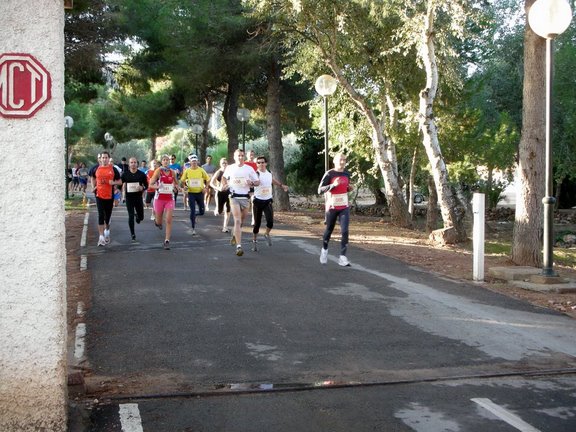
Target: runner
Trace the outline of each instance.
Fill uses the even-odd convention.
[[[346,161],[346,156],[341,153],[337,153],[333,159],[334,168],[326,172],[323,177],[318,188],[318,194],[326,194],[326,227],[323,236],[323,245],[320,255],[320,264],[326,264],[328,259],[328,245],[337,220],[339,220],[341,232],[341,246],[338,264],[341,266],[350,266],[350,263],[346,256],[349,233],[349,222],[350,212],[348,202],[348,192],[353,190],[350,180],[350,175],[348,171],[345,171]]]
[[[110,164],[110,157],[109,152],[105,151],[100,154],[100,165],[94,170],[94,174],[92,178],[92,184],[95,195],[98,212],[98,227],[99,235],[98,246],[104,246],[110,243],[110,221],[114,203],[113,196],[115,185],[119,185],[122,183],[118,172]]]
[[[132,241],[136,241],[134,226],[134,218],[136,219],[136,223],[139,224],[144,218],[144,212],[142,196],[143,192],[148,188],[148,180],[146,175],[138,169],[138,162],[135,157],[131,157],[129,160],[128,170],[124,172],[121,177],[123,183],[127,212],[128,210],[128,222]]]
[[[207,154],[205,164],[201,166],[211,179],[215,172],[216,168],[212,163],[212,156]],[[211,199],[214,197],[214,189],[208,185],[205,192],[204,197],[205,210],[210,211],[209,207]],[[215,208],[217,205],[215,202]]]
[[[209,175],[204,170],[204,169],[198,166],[198,157],[194,154],[190,154],[188,158],[191,164],[190,168],[186,169],[183,174],[180,181],[181,186],[187,190],[187,198],[190,210],[190,217],[192,229],[192,235],[195,236],[196,232],[195,228],[196,224],[196,204],[198,204],[198,215],[200,216],[204,215],[205,210],[204,203],[204,192],[208,187],[208,183],[210,179]]]
[[[231,194],[231,209],[234,220],[234,234],[232,238],[232,244],[236,243],[236,256],[243,256],[243,250],[241,246],[241,238],[243,221],[247,215],[250,202],[249,197],[250,188],[258,185],[259,183],[256,173],[252,168],[244,164],[244,151],[238,148],[234,153],[234,157],[235,163],[228,166],[225,170],[221,180],[223,190],[229,187]]]
[[[169,159],[171,164],[167,167],[169,168],[175,172],[176,172],[177,176],[176,180],[178,181],[182,173],[182,168],[180,164],[177,161],[175,154],[172,154]],[[174,208],[176,208],[176,205],[179,191],[177,187],[174,192]]]
[[[170,249],[170,241],[172,226],[173,211],[175,207],[174,190],[178,188],[177,177],[177,173],[168,167],[170,159],[168,155],[163,155],[161,159],[162,166],[155,171],[150,180],[150,185],[157,190],[157,194],[154,200],[155,226],[161,230],[163,227],[162,223],[164,213],[166,213],[166,225],[165,238],[163,246],[166,250]]]
[[[82,162],[78,171],[80,190],[82,192],[84,199],[85,197],[88,180],[88,174],[89,172],[87,168],[85,163]]]
[[[155,197],[156,189],[152,185],[150,181],[156,170],[159,166],[159,164],[156,160],[152,160],[150,164],[150,168],[146,174],[147,178],[148,188],[146,194],[144,208],[149,208],[152,203],[152,210],[150,219],[155,220],[153,205],[154,195]]]
[[[257,173],[259,180],[259,185],[254,188],[253,207],[254,218],[253,235],[253,244],[252,251],[258,251],[258,242],[257,238],[262,220],[262,213],[266,218],[266,230],[264,237],[269,247],[272,245],[270,232],[273,227],[273,204],[272,184],[282,187],[285,192],[288,192],[288,186],[275,179],[267,169],[267,159],[263,156],[258,156],[256,159],[258,169]]]
[[[187,159],[182,168],[183,172],[187,169],[190,168],[191,165],[189,159],[188,161]],[[189,210],[189,205],[187,197],[183,199],[184,208],[185,212],[187,210]]]
[[[247,165],[251,167],[256,171],[257,171],[257,164],[255,158],[255,153],[253,149],[252,149],[248,151],[247,156],[245,161],[245,165]],[[254,194],[254,188],[250,188],[250,202],[248,211],[251,213],[251,226],[254,226],[255,222],[254,217],[253,200]]]
[[[140,163],[140,167],[138,169],[144,173],[145,174],[147,174],[149,170],[148,165],[147,167],[147,162],[146,160],[142,160]]]
[[[215,216],[219,214],[223,214],[223,222],[222,233],[229,233],[228,225],[231,208],[230,209],[229,191],[228,187],[223,188],[221,181],[224,172],[228,164],[226,158],[220,158],[220,167],[211,178],[210,186],[217,191],[216,196],[216,208],[214,212]]]

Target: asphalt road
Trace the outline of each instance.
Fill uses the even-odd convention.
[[[138,242],[130,242],[125,208],[114,210],[111,245],[96,248],[96,211],[92,209],[87,223],[88,243],[83,249],[92,281],[92,301],[84,319],[86,327],[85,352],[80,362],[89,372],[86,377],[88,392],[71,410],[71,430],[98,431],[414,431],[576,431],[576,322],[569,318],[486,290],[480,286],[443,279],[380,255],[351,246],[348,253],[352,267],[337,266],[338,235],[331,244],[329,264],[323,266],[318,261],[321,241],[294,227],[276,225],[271,248],[261,241],[258,253],[250,251],[250,227],[244,227],[244,256],[237,257],[227,235],[220,232],[220,218],[210,213],[197,218],[197,236],[192,236],[187,211],[177,209],[170,251],[162,250],[163,235],[148,218],[136,227]]]

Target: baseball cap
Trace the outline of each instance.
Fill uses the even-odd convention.
[[[198,161],[198,159],[197,155],[193,154],[191,154],[188,156],[188,160],[191,161]]]

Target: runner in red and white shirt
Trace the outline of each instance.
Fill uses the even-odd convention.
[[[174,191],[178,189],[178,175],[176,171],[169,168],[170,158],[168,155],[163,155],[161,159],[161,167],[155,171],[150,180],[150,186],[156,189],[156,196],[153,203],[155,218],[154,225],[162,231],[162,223],[164,212],[166,215],[166,224],[165,239],[163,245],[164,249],[170,249],[170,241],[172,226],[173,213],[175,206]]]
[[[318,194],[325,194],[326,202],[326,227],[323,236],[323,246],[321,250],[320,259],[321,264],[326,264],[328,259],[328,245],[337,220],[339,219],[341,234],[341,243],[340,254],[338,264],[342,266],[350,266],[350,263],[346,256],[349,234],[349,226],[350,210],[348,200],[348,192],[354,189],[350,182],[350,173],[345,171],[346,161],[346,156],[341,153],[337,153],[333,159],[334,168],[326,172],[323,177],[318,188]]]

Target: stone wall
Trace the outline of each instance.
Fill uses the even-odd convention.
[[[66,293],[64,213],[64,114],[63,83],[64,71],[63,38],[64,12],[62,0],[1,0],[0,5],[0,53],[24,53],[33,55],[52,76],[51,98],[33,117],[26,119],[14,119],[0,116],[0,173],[0,238],[2,249],[0,258],[0,431],[46,431],[57,432],[66,430]],[[0,77],[3,94],[6,90],[6,82]]]

